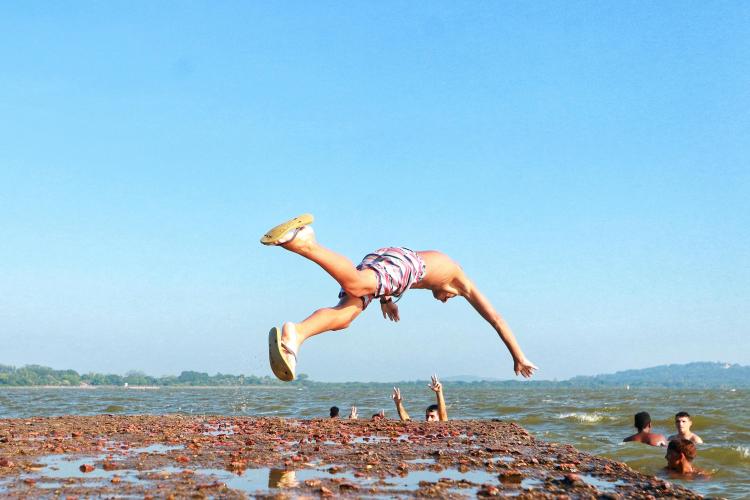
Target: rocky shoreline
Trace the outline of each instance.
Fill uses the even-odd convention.
[[[443,423],[355,420],[304,420],[269,418],[169,415],[165,416],[128,416],[100,415],[0,420],[0,497],[13,498],[133,497],[138,498],[200,497],[225,498],[365,497],[430,497],[453,498],[511,496],[520,498],[641,499],[664,498],[698,499],[703,497],[679,485],[635,471],[625,464],[581,452],[571,446],[537,440],[517,424],[497,420],[454,421]]]

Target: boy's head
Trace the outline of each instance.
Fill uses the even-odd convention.
[[[434,404],[426,407],[425,418],[426,421],[440,421],[439,414],[439,409],[438,405]]]
[[[666,456],[665,457],[669,468],[675,470],[682,470],[683,462],[685,461],[689,463],[697,456],[696,445],[689,440],[682,438],[678,438],[670,441],[667,448]]]
[[[339,409],[337,406],[332,406],[330,409],[330,417],[333,418],[337,418],[339,415],[340,410]]]
[[[690,431],[691,426],[692,422],[690,415],[686,412],[682,411],[683,412],[678,412],[675,416],[675,423],[677,431],[681,434],[684,434]]]
[[[638,430],[640,432],[647,428],[651,426],[651,419],[649,413],[644,411],[639,413],[635,414],[634,419],[634,425]]]

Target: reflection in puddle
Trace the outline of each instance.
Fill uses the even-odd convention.
[[[269,469],[268,478],[268,488],[293,488],[298,486],[299,484],[296,478],[296,470],[276,469]]]
[[[453,469],[445,469],[439,472],[429,471],[412,471],[402,476],[389,477],[385,479],[371,477],[357,478],[350,472],[338,470],[342,466],[332,466],[327,469],[299,469],[293,470],[268,468],[248,469],[238,475],[225,470],[215,469],[197,469],[195,473],[223,483],[229,488],[249,492],[257,492],[266,487],[270,489],[286,489],[303,487],[306,480],[328,480],[333,475],[337,481],[345,480],[363,487],[376,487],[386,495],[395,494],[402,491],[416,491],[427,483],[439,485],[443,483],[445,492],[459,492],[463,494],[476,494],[483,484],[498,484],[497,474],[478,470],[463,472]],[[524,479],[515,489],[517,493],[544,484],[539,479]],[[504,492],[512,493],[514,489],[506,484]]]

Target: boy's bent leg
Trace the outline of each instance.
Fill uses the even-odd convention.
[[[363,298],[344,295],[336,306],[331,308],[322,308],[316,311],[300,323],[284,323],[282,330],[282,340],[296,352],[301,344],[309,337],[328,331],[340,330],[348,327],[351,322],[364,310]]]

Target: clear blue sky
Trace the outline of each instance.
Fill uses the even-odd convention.
[[[186,370],[267,375],[267,329],[335,303],[338,286],[315,265],[280,249],[263,247],[257,241],[267,228],[297,213],[313,212],[320,241],[358,262],[365,253],[384,245],[443,250],[457,260],[507,319],[542,380],[703,359],[750,364],[750,146],[750,3],[737,2],[15,2],[0,5],[0,363],[119,373],[134,369],[161,376]],[[317,336],[302,347],[299,370],[318,380],[393,380],[469,374],[511,379],[513,363],[492,329],[460,298],[443,305],[416,289],[403,296],[400,324],[383,321],[376,306],[366,311],[349,330]]]

